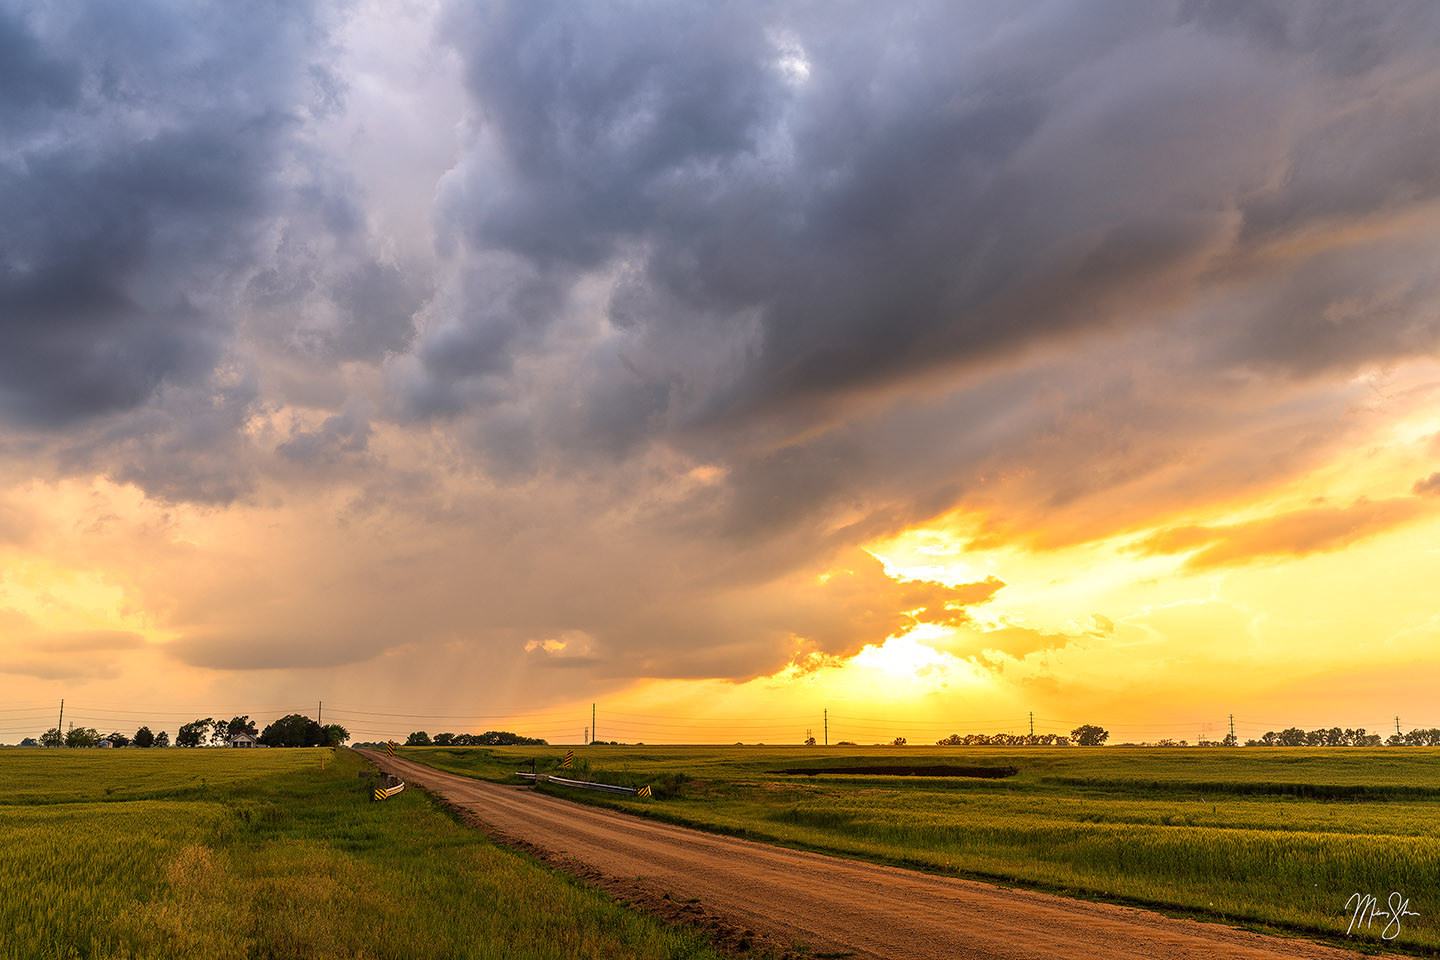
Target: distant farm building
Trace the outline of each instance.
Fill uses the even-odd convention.
[[[113,748],[114,744],[108,739],[102,739],[95,745],[99,748]]]
[[[256,738],[244,732],[239,732],[230,736],[229,741],[229,746],[233,748],[253,748],[257,746],[257,742]]]

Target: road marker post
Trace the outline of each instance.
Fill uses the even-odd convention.
[[[636,794],[637,797],[643,797],[648,798],[652,797],[651,787],[647,785],[639,789]]]
[[[384,801],[394,796],[404,790],[405,786],[404,782],[392,777],[387,776],[378,781],[373,791],[373,799],[376,801]],[[395,779],[395,785],[386,787],[385,784],[391,779]]]
[[[562,765],[565,768],[572,768],[574,757],[574,750],[567,750]]]

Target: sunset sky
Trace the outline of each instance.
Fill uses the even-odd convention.
[[[57,720],[127,732],[209,716],[323,711],[359,739],[501,728],[576,743],[597,703],[599,737],[634,742],[799,742],[807,732],[866,743],[991,731],[1060,732],[1094,721],[1118,741],[1258,734],[1285,726],[1440,727],[1440,5],[1249,2],[1023,3],[36,3],[0,2],[0,742],[38,735]]]

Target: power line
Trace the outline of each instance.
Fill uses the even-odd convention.
[[[813,713],[763,717],[759,719],[771,720],[779,722],[800,721],[813,718]],[[666,715],[613,713],[607,711],[607,716],[622,717],[637,719],[671,719]],[[722,722],[741,721],[756,719],[753,714],[746,717],[735,718],[707,716],[703,718],[707,721],[718,721]],[[692,716],[684,719],[697,719]]]
[[[527,714],[466,714],[462,715],[448,714],[424,714],[390,713],[360,710],[337,705],[332,702],[332,715],[337,709],[345,715],[357,715],[401,719],[440,720],[472,720],[534,718],[552,718],[556,719],[573,716],[568,712],[562,712]]]
[[[906,720],[886,718],[852,717],[837,714],[835,719],[863,722],[876,722],[890,724],[920,724],[936,726],[953,726],[956,722],[944,719],[932,720]],[[973,720],[959,721],[963,725],[998,724],[1003,723],[1022,722],[1025,718],[1009,718],[994,720]]]

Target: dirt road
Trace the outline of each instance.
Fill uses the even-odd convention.
[[[502,786],[445,773],[411,761],[360,751],[380,766],[470,812],[500,833],[627,884],[627,891],[643,888],[672,906],[698,898],[697,914],[717,915],[785,947],[806,943],[816,953],[842,953],[893,960],[957,960],[961,958],[1060,960],[1195,958],[1254,960],[1286,958],[1356,958],[1359,954],[1301,941],[1268,937],[1212,924],[1172,919],[1137,909],[1074,900],[775,847],[651,821],[554,798],[523,787]]]

